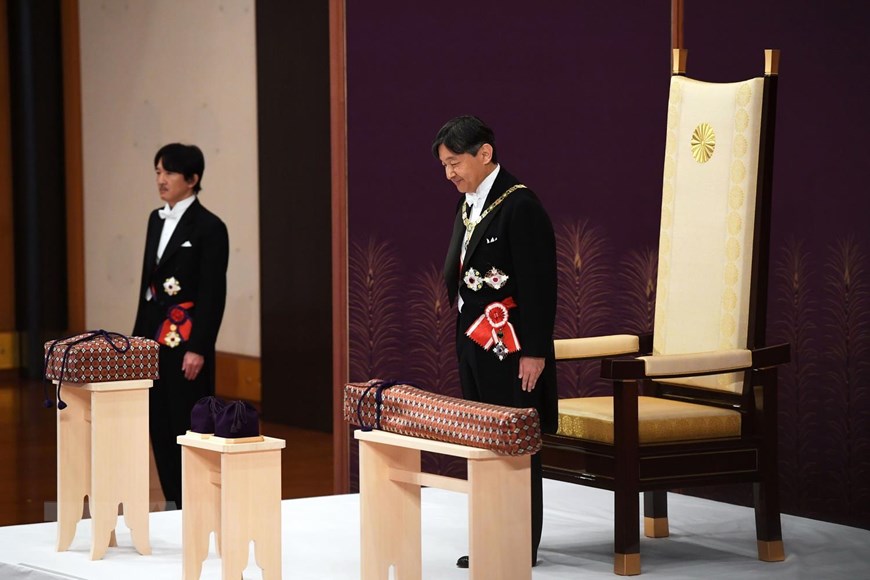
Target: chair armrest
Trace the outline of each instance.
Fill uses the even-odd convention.
[[[627,354],[635,354],[640,352],[641,340],[638,335],[610,335],[605,336],[563,339],[554,339],[555,356],[556,360],[578,360],[592,358],[597,358]]]
[[[696,353],[636,357],[644,362],[645,376],[650,377],[662,377],[727,372],[745,370],[752,367],[752,352],[748,349],[733,349]]]
[[[771,367],[788,362],[790,349],[788,343],[757,349],[739,349],[670,355],[644,356],[628,359],[607,359],[602,362],[602,377],[607,379],[622,380],[635,380],[649,378],[662,378],[706,375]]]
[[[786,343],[753,349],[753,368],[765,368],[785,364],[790,362],[790,345]]]

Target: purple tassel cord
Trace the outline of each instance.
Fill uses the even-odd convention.
[[[238,433],[247,422],[248,421],[246,405],[243,401],[238,401],[228,404],[233,407],[233,420],[229,431],[234,434]]]
[[[209,412],[212,417],[216,417],[219,411],[221,411],[225,405],[224,402],[216,397],[212,396],[208,398],[208,402]]]

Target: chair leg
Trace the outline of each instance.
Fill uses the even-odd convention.
[[[641,571],[641,565],[639,549],[640,541],[640,533],[638,524],[639,510],[638,492],[635,485],[627,485],[624,481],[622,485],[618,485],[614,495],[615,520],[614,549],[614,573],[621,576],[639,575]]]
[[[652,538],[661,538],[669,536],[667,494],[667,490],[658,490],[656,491],[644,492],[644,536]]]
[[[626,554],[622,554],[616,553],[614,561],[614,573],[623,576],[640,575],[640,553]]]
[[[639,461],[637,383],[617,381],[614,384],[614,447],[616,451],[614,502],[614,572],[618,575],[637,575],[641,573],[639,546],[640,546],[639,514]]]
[[[641,565],[639,549],[640,538],[638,522],[639,516],[639,506],[637,489],[632,486],[623,485],[616,488],[615,495],[615,531],[614,554],[614,573],[623,576],[639,575],[641,571]]]
[[[761,389],[762,430],[764,443],[760,457],[760,469],[761,481],[754,483],[754,499],[759,560],[774,562],[785,560],[781,529],[778,476],[777,433],[777,400],[775,388]],[[758,372],[761,376],[758,385],[768,385],[775,387],[777,383],[777,371],[775,366]]]
[[[785,559],[781,528],[781,524],[776,479],[772,482],[760,482],[754,484],[754,497],[757,535],[758,555],[759,560],[770,562],[777,562]]]
[[[613,573],[622,576],[635,576],[640,574],[640,529],[637,523],[640,514],[637,485],[624,480],[617,483],[613,496],[614,527],[613,534]]]

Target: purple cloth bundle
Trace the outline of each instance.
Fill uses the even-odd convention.
[[[216,414],[214,436],[226,438],[239,438],[256,437],[260,435],[259,428],[259,418],[257,410],[249,403],[242,401],[234,401],[227,404]]]
[[[217,416],[227,403],[218,397],[212,396],[208,396],[202,398],[196,402],[191,412],[190,423],[190,430],[196,433],[203,434],[213,434],[215,431],[215,424]]]

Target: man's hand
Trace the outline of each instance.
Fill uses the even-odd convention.
[[[187,380],[195,380],[200,372],[204,364],[204,356],[189,351],[185,353],[183,360],[182,369],[184,376]]]
[[[531,392],[536,386],[537,381],[543,371],[545,364],[545,359],[542,357],[530,357],[522,356],[519,362],[519,373],[518,378],[522,379],[522,391]]]

